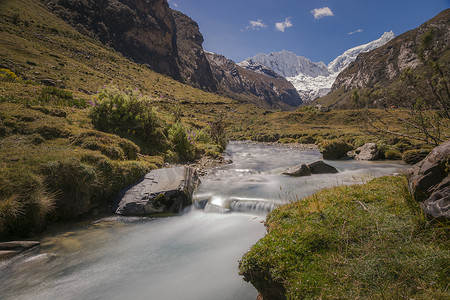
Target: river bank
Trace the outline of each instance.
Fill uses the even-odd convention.
[[[265,234],[264,220],[267,213],[275,207],[316,192],[320,189],[338,184],[351,184],[360,183],[369,177],[390,174],[405,166],[394,162],[327,161],[341,172],[336,175],[316,175],[301,179],[280,175],[287,166],[319,160],[321,156],[317,150],[297,150],[274,146],[231,142],[225,152],[224,159],[234,162],[209,169],[193,198],[199,201],[206,201],[205,205],[199,205],[188,208],[180,215],[168,218],[107,217],[83,223],[78,226],[54,231],[41,237],[41,247],[23,257],[17,257],[13,262],[0,264],[1,294],[7,299],[21,298],[46,299],[50,297],[88,298],[103,297],[117,300],[124,297],[162,299],[210,299],[212,294],[218,299],[237,299],[254,300],[258,293],[253,286],[243,281],[237,270],[239,258]]]

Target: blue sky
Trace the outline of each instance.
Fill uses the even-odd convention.
[[[346,50],[358,45],[367,43],[380,37],[384,32],[392,30],[397,35],[417,27],[443,10],[450,7],[450,0],[168,0],[171,7],[188,15],[198,23],[205,40],[203,46],[207,50],[222,54],[235,61],[239,62],[258,53],[268,53],[276,51],[287,50],[315,61],[329,62]]]

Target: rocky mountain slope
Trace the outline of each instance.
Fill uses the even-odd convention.
[[[277,74],[272,70],[261,65],[253,65],[252,69],[247,69],[237,64],[223,56],[211,52],[207,52],[207,57],[210,63],[215,78],[219,84],[224,94],[230,97],[245,102],[250,102],[261,106],[265,106],[274,108],[291,109],[302,104],[302,100],[292,84],[283,77]]]
[[[416,29],[409,31],[397,37],[385,45],[370,52],[361,54],[349,67],[338,76],[331,90],[336,90],[343,86],[345,90],[356,88],[363,88],[372,87],[377,84],[385,84],[390,83],[398,77],[402,71],[409,67],[415,68],[421,65],[418,55],[418,51],[423,34],[429,31],[430,29],[434,31],[434,37],[432,46],[436,56],[440,56],[450,49],[450,9],[447,9],[432,19],[422,25]]]
[[[338,75],[332,87],[332,91],[327,95],[317,100],[320,104],[337,108],[345,108],[352,107],[351,98],[352,91],[356,89],[370,89],[374,91],[382,88],[391,90],[398,86],[402,72],[408,68],[413,69],[415,74],[419,74],[423,72],[423,64],[419,58],[419,51],[421,43],[426,34],[432,33],[429,47],[430,46],[433,56],[448,73],[450,62],[450,9],[447,9],[415,29],[407,32],[400,35],[381,47],[373,50],[369,52],[360,54],[357,59]]]
[[[57,15],[76,28],[82,33],[95,38],[131,59],[139,63],[148,65],[150,69],[170,76],[175,79],[207,91],[219,92],[227,97],[233,97],[242,101],[257,103],[265,107],[284,108],[290,109],[294,106],[301,104],[301,98],[284,79],[278,78],[265,85],[266,77],[262,77],[257,73],[253,74],[249,71],[240,71],[246,73],[248,77],[257,78],[258,83],[252,84],[241,84],[239,89],[236,85],[231,86],[217,74],[229,73],[230,69],[218,70],[218,65],[212,66],[216,71],[213,76],[210,64],[202,47],[203,39],[197,23],[183,13],[170,9],[167,0],[154,0],[150,1],[138,0],[78,0],[74,1],[62,0],[43,0],[47,6]]]
[[[331,87],[339,73],[346,68],[349,64],[355,60],[360,53],[367,52],[377,48],[385,44],[394,37],[393,31],[385,33],[378,39],[369,43],[352,48],[346,51],[327,65],[322,62],[314,62],[304,57],[300,56],[288,51],[275,52],[268,54],[259,54],[242,62],[243,66],[251,68],[252,64],[259,63],[273,69],[274,71],[283,76],[293,84],[301,96],[303,100],[310,101],[325,95],[331,91]]]

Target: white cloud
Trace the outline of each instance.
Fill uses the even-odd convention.
[[[325,7],[321,8],[317,8],[312,10],[311,12],[314,16],[315,19],[319,19],[323,17],[332,16],[334,16],[334,14],[329,7]]]
[[[363,29],[358,29],[354,31],[348,33],[348,35],[352,35],[356,33],[360,33],[363,32]]]
[[[293,24],[290,17],[287,18],[283,21],[285,22],[279,22],[275,24],[275,28],[277,31],[284,32],[286,28],[289,28],[293,26]]]
[[[255,30],[258,30],[267,28],[267,25],[263,23],[264,22],[260,19],[259,19],[255,21],[249,21],[249,23],[250,25],[246,27],[247,31],[249,29]]]

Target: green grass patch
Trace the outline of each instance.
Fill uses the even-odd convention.
[[[268,215],[266,225],[269,233],[253,246],[240,262],[240,274],[249,281],[268,299],[448,299],[448,280],[450,273],[449,227],[445,224],[428,224],[417,205],[408,194],[405,177],[383,177],[371,181],[363,185],[345,186],[324,190],[312,196],[279,208]]]

